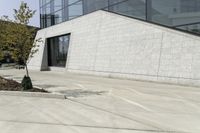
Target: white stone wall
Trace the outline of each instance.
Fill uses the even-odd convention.
[[[152,24],[104,11],[98,11],[48,28],[40,30],[37,35],[37,38],[41,37],[44,41],[41,45],[39,52],[31,60],[29,64],[29,68],[39,70],[47,68],[47,55],[45,47],[45,38],[53,37],[59,35],[71,33],[69,53],[66,68],[67,71],[81,73],[123,78],[164,82],[200,86],[200,37],[198,37]]]

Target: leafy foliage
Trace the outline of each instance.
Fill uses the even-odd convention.
[[[3,35],[5,32],[6,27],[5,29],[6,26],[6,23],[5,22],[0,20],[0,60],[2,60],[3,59],[5,47],[7,45],[4,45],[4,40]]]
[[[9,52],[12,57],[15,61],[22,62],[25,67],[26,71],[26,75],[23,80],[22,84],[25,90],[26,89],[31,89],[33,88],[31,78],[30,80],[27,64],[29,59],[38,51],[36,43],[42,39],[35,40],[34,42],[35,33],[36,29],[32,27],[28,26],[30,20],[34,15],[36,11],[31,10],[28,6],[27,3],[22,2],[19,9],[18,10],[14,9],[14,13],[15,20],[13,21],[8,18],[9,17],[4,16],[0,22],[0,41],[0,58],[4,57],[3,56],[3,51],[5,51]]]
[[[22,24],[23,24],[27,25],[29,22],[29,21],[34,15],[36,11],[35,10],[31,10],[28,6],[27,3],[22,2],[19,9],[18,10],[14,9],[15,15],[16,16],[14,16],[16,21]]]
[[[33,27],[28,26],[30,20],[34,15],[36,11],[31,10],[28,6],[27,3],[22,2],[19,9],[18,10],[14,9],[14,13],[15,20],[11,20],[7,17],[5,16],[3,17],[0,25],[3,27],[0,31],[0,44],[1,44],[0,48],[0,53],[4,53],[2,52],[1,51],[9,51],[9,52],[14,60],[19,62],[23,61],[24,66],[25,64],[26,71],[26,75],[29,76],[27,67],[28,59],[34,55],[38,50],[37,48],[38,46],[36,45],[38,41],[42,41],[40,40],[42,39],[34,40],[36,29]]]

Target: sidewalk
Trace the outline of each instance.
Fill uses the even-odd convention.
[[[161,84],[126,80],[114,79],[67,73],[59,72],[41,72],[31,71],[30,74],[33,80],[33,84],[55,93],[60,93],[65,94],[68,99],[64,100],[58,99],[50,99],[27,97],[5,96],[0,96],[0,122],[1,132],[18,133],[17,131],[27,133],[35,132],[40,133],[48,132],[49,133],[66,133],[64,132],[74,133],[78,132],[83,133],[112,133],[110,132],[118,133],[169,132],[183,132],[200,133],[200,124],[200,88],[178,86],[174,85]],[[0,70],[0,75],[7,78],[11,78],[20,81],[24,74],[24,70],[10,69],[12,70]]]

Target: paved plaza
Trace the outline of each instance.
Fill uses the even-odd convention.
[[[3,133],[152,133],[156,132],[167,133],[200,133],[200,88],[155,83],[136,81],[115,79],[68,73],[69,72],[52,72],[48,71],[44,72],[30,71],[30,73],[34,85],[45,89],[53,93],[61,94],[65,95],[67,99],[44,98],[16,96],[0,95],[0,132]],[[9,69],[11,70],[0,70],[0,76],[20,81],[24,75],[24,70]]]

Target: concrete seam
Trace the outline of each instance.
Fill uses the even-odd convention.
[[[99,42],[100,39],[99,38],[101,34],[101,30],[103,18],[103,14],[101,14],[100,21],[99,22],[99,26],[98,39],[98,43],[96,44],[95,53],[94,59],[93,70],[97,70],[95,69],[96,67],[96,62],[97,58],[98,48],[100,41]]]
[[[160,70],[161,60],[162,52],[163,48],[163,44],[164,32],[162,32],[161,42],[160,49],[159,57],[158,64],[157,74],[157,78],[158,80]]]

